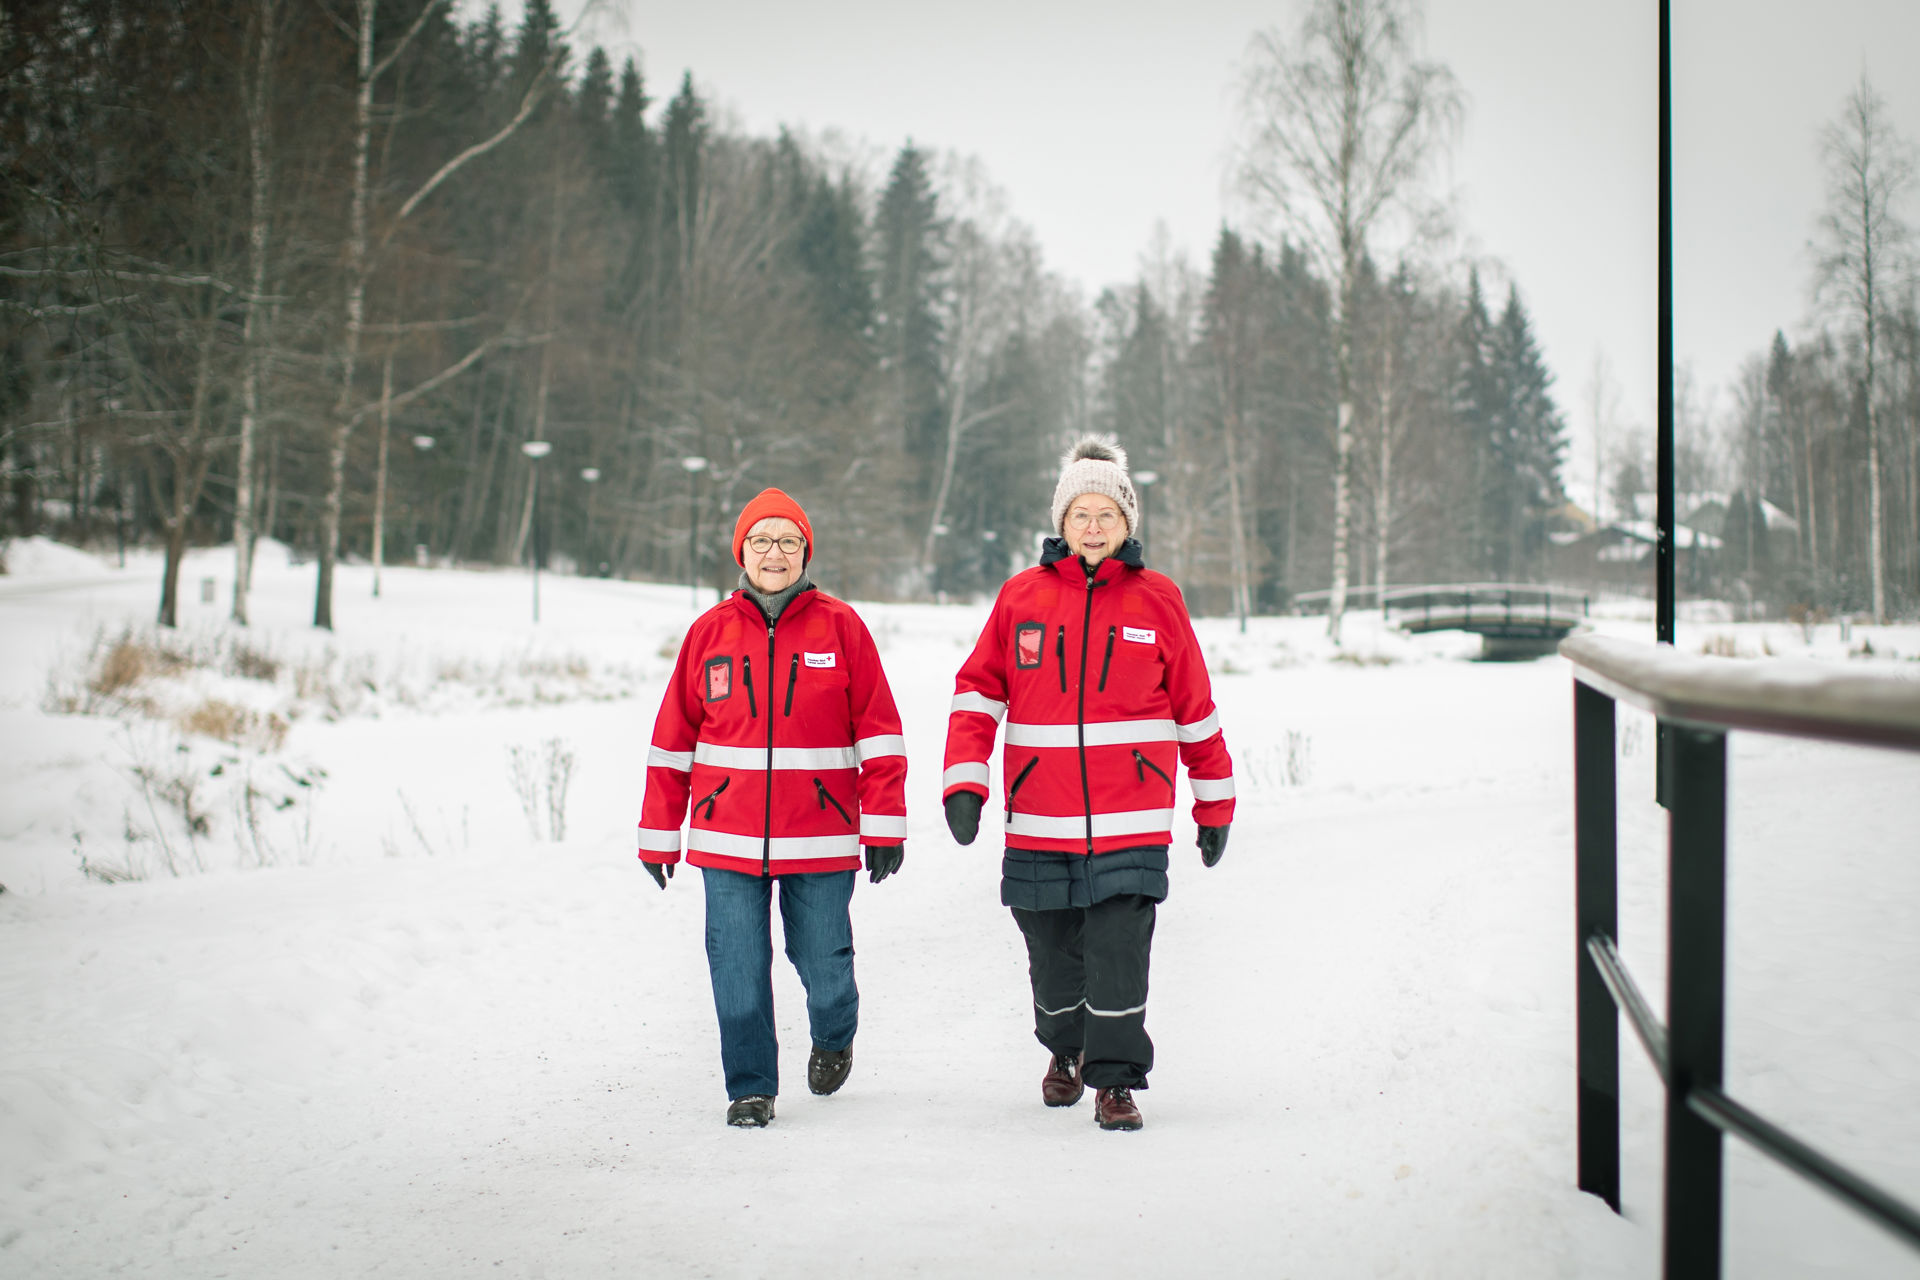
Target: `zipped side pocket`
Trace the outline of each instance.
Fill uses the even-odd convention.
[[[706,820],[712,821],[718,796],[726,790],[730,784],[730,777],[722,780],[719,786],[692,806],[693,812],[697,813],[703,805],[707,808]]]
[[[1014,797],[1028,776],[1039,762],[1040,757],[1036,755],[1024,766],[1008,789],[1006,799],[1006,817],[1010,821],[1012,817]]]
[[[1161,777],[1172,791],[1175,786],[1173,779],[1155,763],[1136,748],[1131,752],[1135,762],[1137,779],[1143,783],[1146,770],[1150,769]]]
[[[783,715],[790,717],[792,709],[801,653],[795,652],[792,656],[790,663],[789,678],[789,686],[786,694]]]
[[[757,702],[752,675],[751,655],[743,655],[743,680],[746,687],[749,703],[751,718],[757,718]]]
[[[1066,656],[1066,644],[1064,623],[1058,627],[1056,639],[1056,655],[1058,664],[1060,689],[1063,694],[1067,691]]]
[[[812,779],[819,801],[819,806],[823,811],[830,803],[849,826],[853,825],[853,821],[846,810],[824,785],[817,776]]]
[[[1112,655],[1113,656],[1117,627],[1109,625],[1108,632],[1097,690],[1103,692],[1107,682]]]

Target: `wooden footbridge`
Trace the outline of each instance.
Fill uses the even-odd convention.
[[[1590,609],[1588,596],[1536,585],[1495,583],[1417,586],[1387,591],[1382,602],[1386,622],[1412,634],[1460,629],[1483,636],[1484,656],[1491,659],[1531,658],[1554,652],[1559,642],[1584,623]]]
[[[1393,586],[1382,593],[1373,588],[1355,587],[1346,596],[1350,608],[1381,607],[1386,622],[1412,634],[1460,629],[1483,636],[1483,656],[1495,660],[1530,658],[1552,653],[1559,642],[1586,622],[1590,598],[1582,593],[1535,584],[1469,583]],[[1330,592],[1314,591],[1294,596],[1293,610],[1304,613],[1325,611]]]

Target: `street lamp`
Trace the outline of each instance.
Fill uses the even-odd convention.
[[[704,456],[691,455],[681,458],[681,464],[689,476],[689,576],[692,607],[697,611],[699,606],[697,489],[697,476],[710,465]]]
[[[593,550],[592,536],[593,494],[590,487],[587,500],[585,535],[583,539],[583,561],[591,558]],[[582,481],[591,486],[600,479],[601,473],[597,467],[583,467],[579,473]]]
[[[420,540],[420,518],[416,513],[415,526],[416,540],[414,550],[415,562],[418,567],[426,567],[429,562],[429,548],[427,543]],[[436,441],[432,435],[418,434],[411,437],[411,442],[416,451],[417,458],[423,459],[434,448]],[[434,506],[437,510],[438,496],[436,492]],[[429,528],[433,519],[429,516]]]
[[[1133,478],[1139,491],[1141,520],[1141,528],[1135,533],[1142,545],[1143,557],[1146,547],[1145,534],[1148,516],[1148,498],[1151,487],[1161,479],[1156,471],[1147,470],[1134,473]]]
[[[539,517],[539,462],[551,452],[551,442],[541,440],[533,440],[521,443],[521,451],[531,462],[531,481],[529,515],[530,549],[532,553],[532,621],[537,624],[539,620],[539,578],[540,556]]]

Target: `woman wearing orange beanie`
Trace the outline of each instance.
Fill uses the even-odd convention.
[[[773,487],[751,499],[736,521],[732,546],[743,571],[737,592],[698,618],[683,642],[653,730],[639,830],[639,857],[663,890],[681,857],[682,824],[687,823],[686,860],[703,871],[706,902],[706,945],[719,1027],[731,1125],[760,1128],[773,1118],[779,1076],[771,976],[770,917],[777,884],[786,949],[806,991],[812,1043],[807,1084],[816,1096],[836,1092],[850,1073],[858,1011],[849,905],[862,855],[873,884],[897,870],[903,861],[905,744],[893,698],[870,633],[852,607],[817,590],[805,572],[814,550],[813,529],[798,502]]]

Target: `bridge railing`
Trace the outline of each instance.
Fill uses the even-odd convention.
[[[1723,1134],[1731,1134],[1834,1195],[1920,1251],[1920,1212],[1735,1101],[1723,1092],[1726,906],[1726,734],[1738,730],[1920,752],[1920,681],[1807,662],[1744,663],[1675,654],[1672,649],[1587,634],[1566,639],[1559,651],[1574,664],[1575,688],[1578,1184],[1620,1211],[1618,1011],[1625,1015],[1666,1087],[1662,1273],[1669,1278],[1720,1276]],[[1652,713],[1669,732],[1665,794],[1669,801],[1668,1022],[1658,1022],[1617,951],[1617,879],[1616,700]]]
[[[1383,601],[1384,616],[1390,621],[1397,617],[1408,624],[1418,619],[1422,626],[1430,626],[1437,615],[1444,621],[1459,620],[1469,627],[1476,622],[1510,625],[1517,619],[1525,621],[1549,618],[1585,618],[1591,609],[1589,595],[1556,587],[1525,584],[1486,583],[1482,584],[1453,584],[1405,588],[1387,592]]]
[[[1347,608],[1358,610],[1381,607],[1384,600],[1386,610],[1405,609],[1429,597],[1437,604],[1447,599],[1464,606],[1472,603],[1486,609],[1503,609],[1517,605],[1525,608],[1558,606],[1564,610],[1578,609],[1580,616],[1587,616],[1590,595],[1575,590],[1547,585],[1508,583],[1392,584],[1383,593],[1377,586],[1351,586],[1346,593]],[[1328,589],[1296,593],[1290,598],[1289,609],[1296,614],[1324,613],[1332,596]]]

